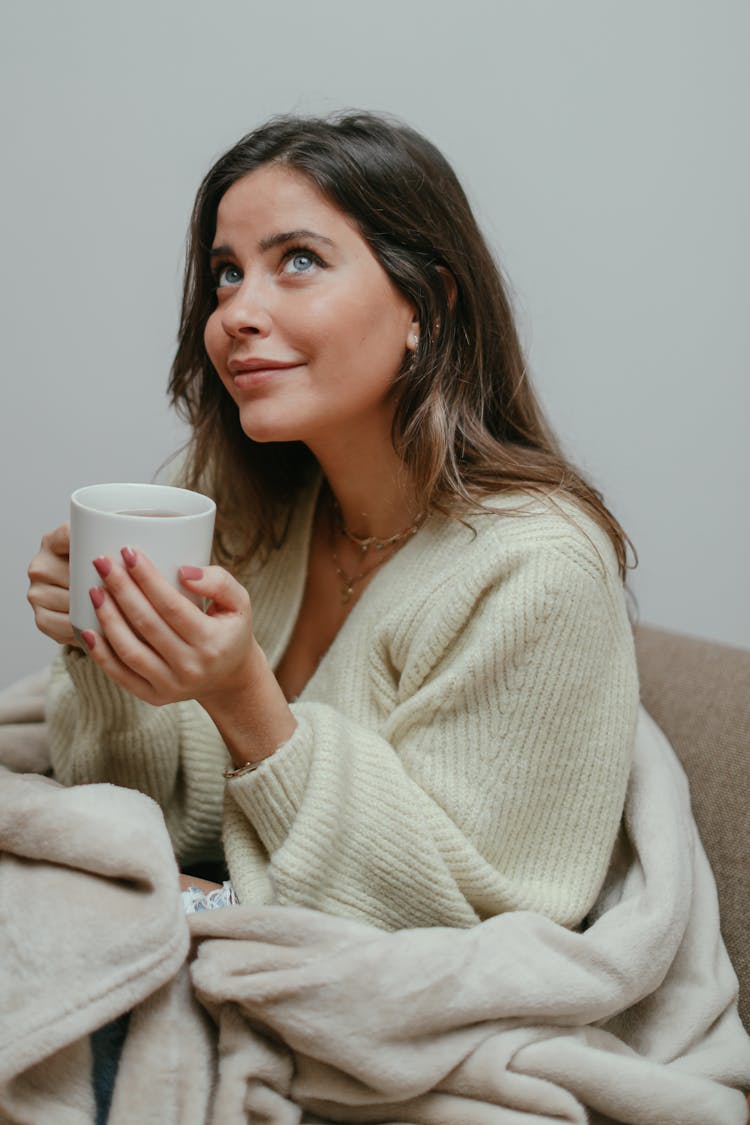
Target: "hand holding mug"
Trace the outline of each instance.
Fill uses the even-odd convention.
[[[93,661],[114,681],[144,701],[157,705],[195,698],[213,718],[236,765],[246,763],[248,740],[257,759],[273,753],[293,732],[297,723],[253,633],[250,600],[246,590],[226,571],[209,563],[215,511],[213,500],[188,490],[156,485],[114,484],[80,488],[71,498],[71,522],[46,536],[28,571],[32,584],[29,596],[40,629],[59,643],[84,643]]]
[[[44,535],[40,549],[28,568],[30,584],[27,599],[33,608],[37,627],[57,643],[82,645],[81,634],[84,629],[97,629],[97,622],[88,592],[94,581],[93,560],[99,556],[116,553],[125,545],[135,546],[147,552],[164,575],[187,596],[202,604],[200,597],[181,587],[177,572],[179,565],[190,562],[203,563],[209,561],[216,505],[211,499],[189,490],[168,486],[144,484],[106,484],[89,486],[76,491],[71,499],[71,521]]]
[[[214,500],[195,492],[167,485],[129,484],[90,485],[77,490],[71,498],[70,583],[70,615],[73,632],[89,651],[92,658],[112,680],[147,702],[158,705],[189,699],[207,700],[244,690],[246,680],[253,670],[258,647],[253,636],[249,596],[242,586],[221,568],[209,565],[215,513]]]
[[[98,630],[98,624],[88,592],[96,580],[92,562],[99,557],[120,558],[121,548],[129,547],[147,556],[162,575],[186,596],[203,603],[180,584],[177,569],[185,564],[206,565],[210,559],[216,505],[210,498],[186,489],[163,485],[129,483],[86,486],[75,491],[71,498],[70,580],[70,615],[73,628],[80,634],[85,630]]]
[[[205,613],[173,587],[143,553],[124,547],[120,561],[107,556],[96,559],[94,565],[102,584],[91,588],[89,596],[97,617],[98,631],[86,630],[81,633],[93,659],[112,680],[147,702],[158,706],[191,698],[207,704],[221,697],[243,693],[254,676],[255,665],[264,663],[253,634],[250,600],[246,590],[221,566],[180,566],[179,578],[185,592],[211,603]]]
[[[29,565],[28,572],[30,583],[27,598],[33,609],[37,628],[59,644],[77,644],[69,617],[70,597],[70,566],[69,562],[70,540],[70,526],[66,522],[43,536],[40,549]]]

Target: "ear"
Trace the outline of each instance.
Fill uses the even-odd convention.
[[[420,333],[420,323],[416,309],[414,309],[406,340],[406,350],[415,352],[418,346]]]

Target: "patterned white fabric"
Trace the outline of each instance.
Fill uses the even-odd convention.
[[[222,886],[207,893],[194,886],[190,886],[181,892],[184,908],[187,915],[207,910],[216,909],[232,905],[238,905],[239,901],[233,889],[231,881],[225,881]]]

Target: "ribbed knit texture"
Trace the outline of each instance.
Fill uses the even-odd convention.
[[[533,909],[569,926],[579,923],[593,903],[603,879],[621,816],[635,735],[638,687],[632,635],[611,545],[599,528],[574,508],[536,502],[515,516],[503,510],[522,502],[517,496],[470,520],[474,530],[437,516],[375,575],[293,708],[299,727],[290,740],[257,770],[227,783],[223,846],[240,901],[292,903],[365,919],[385,929],[427,925],[467,926],[505,910]],[[193,703],[153,709],[106,684],[88,659],[68,660],[75,687],[58,672],[51,701],[52,751],[57,775],[65,782],[108,779],[143,789],[162,803],[178,854],[208,839],[219,818],[221,769],[227,753],[206,715]],[[314,495],[294,518],[287,542],[249,582],[256,634],[274,667],[284,653],[301,603]]]
[[[145,792],[162,807],[176,854],[184,862],[222,857],[220,840],[224,783],[223,773],[228,761],[227,751],[208,715],[194,701],[157,708],[140,700],[111,682],[92,661],[75,649],[62,650],[52,668],[47,704],[50,755],[55,777],[65,785],[106,781]]]

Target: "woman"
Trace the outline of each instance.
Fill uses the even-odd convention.
[[[414,131],[376,116],[359,114],[332,120],[281,118],[243,138],[209,171],[198,194],[191,227],[179,344],[171,379],[172,400],[190,419],[193,435],[183,482],[217,499],[216,566],[181,572],[184,587],[211,600],[204,615],[123,543],[122,559],[95,559],[100,582],[91,592],[102,632],[84,634],[88,654],[75,649],[68,617],[67,529],[51,532],[30,568],[30,599],[39,628],[65,646],[53,676],[48,717],[55,775],[66,784],[106,780],[146,791],[160,803],[182,865],[224,855],[239,902],[295,904],[365,920],[385,930],[427,925],[467,927],[508,910],[532,910],[577,928],[598,896],[620,823],[635,734],[639,687],[623,589],[627,540],[599,497],[565,461],[544,423],[530,386],[503,283],[454,174],[438,151]]]

